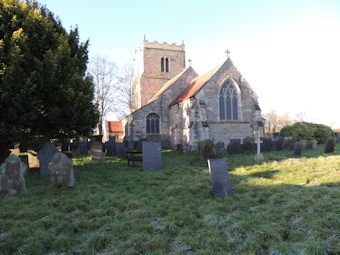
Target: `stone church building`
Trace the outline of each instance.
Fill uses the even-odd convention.
[[[211,139],[215,142],[222,142],[227,146],[231,139],[241,139],[241,143],[245,137],[253,137],[258,130],[263,135],[263,121],[256,94],[228,57],[225,62],[211,70],[199,76],[192,66],[185,67],[185,49],[184,42],[180,45],[154,42],[149,42],[144,38],[142,45],[135,51],[134,66],[134,86],[133,91],[134,111],[122,121],[125,128],[125,139],[129,141],[135,141],[142,139],[162,142],[162,146],[174,149],[181,148],[186,152],[196,151],[199,140]]]

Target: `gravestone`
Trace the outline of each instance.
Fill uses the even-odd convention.
[[[293,144],[292,137],[284,137],[283,140],[283,144],[282,146],[283,150],[291,150],[293,146]]]
[[[294,145],[294,149],[293,156],[301,156],[301,153],[303,148],[303,144],[300,140],[299,142],[295,142]]]
[[[312,141],[308,141],[306,144],[305,148],[306,150],[310,150],[313,149],[313,142]]]
[[[229,175],[228,171],[228,167],[227,163],[225,159],[209,159],[208,162],[209,170],[211,177],[214,195],[214,198],[229,196],[232,196],[232,192]]]
[[[28,150],[27,152],[28,156],[28,162],[29,168],[38,168],[40,167],[39,163],[38,154],[36,151],[32,150]]]
[[[127,156],[126,151],[127,153],[127,149],[124,143],[115,143],[116,147],[116,156],[118,156],[120,158],[126,158]]]
[[[334,152],[335,144],[335,138],[331,137],[329,137],[326,142],[325,147],[325,148],[324,152],[327,153],[332,153]]]
[[[231,154],[236,154],[240,153],[240,139],[232,139],[231,138],[230,143],[228,147],[228,153]]]
[[[26,190],[25,183],[24,174],[27,169],[27,166],[23,163],[21,161],[16,155],[12,154],[5,161],[0,167],[0,193],[15,195],[19,193],[27,191]]]
[[[93,143],[91,149],[92,161],[102,161],[103,158],[102,145],[100,142],[97,141]]]
[[[49,170],[48,169],[48,165],[52,158],[58,151],[58,150],[52,143],[48,142],[46,142],[39,151],[38,154],[40,169],[40,175],[43,176],[50,176]]]
[[[88,147],[87,142],[82,142],[78,144],[79,153],[82,154],[87,154],[88,152]]]
[[[280,137],[276,140],[276,150],[278,151],[282,151],[283,147],[283,139],[284,138]]]
[[[313,145],[312,147],[313,149],[317,148],[317,145],[319,143],[315,140],[312,141]]]
[[[109,140],[110,141],[106,142],[106,155],[109,156],[114,156],[116,154],[115,151],[116,146],[115,145],[115,137],[111,137],[110,135]]]
[[[266,152],[270,152],[272,149],[273,140],[270,138],[261,138],[262,142],[261,147],[261,151]]]
[[[74,186],[75,180],[73,169],[73,164],[72,159],[71,159],[64,154],[65,153],[57,152],[53,157],[50,162],[48,166],[50,172],[51,178],[52,187],[55,189],[58,188],[71,188]]]
[[[132,141],[127,141],[127,148],[130,149],[135,149],[134,144],[134,142]]]
[[[251,153],[253,150],[253,145],[254,143],[252,138],[248,136],[244,139],[243,140],[243,144],[239,145],[241,146],[241,150],[242,152]],[[255,149],[254,151],[256,151]]]
[[[216,144],[216,156],[222,156],[226,154],[225,146],[223,142],[219,142],[217,143]]]
[[[142,150],[143,166],[143,170],[155,170],[162,169],[162,160],[161,147],[161,143],[157,142],[143,142],[142,145]]]
[[[337,143],[340,142],[340,132],[336,132],[338,133],[335,133],[336,137],[336,141]]]

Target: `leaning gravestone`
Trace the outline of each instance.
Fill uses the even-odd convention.
[[[26,190],[25,183],[24,174],[27,169],[27,166],[21,162],[21,161],[16,155],[12,154],[5,161],[0,167],[0,193],[15,195],[18,193],[25,192]]]
[[[100,142],[97,141],[93,143],[91,149],[92,161],[102,161],[103,158],[102,145]]]
[[[73,164],[72,160],[63,153],[59,152],[53,156],[48,166],[50,172],[51,178],[52,187],[55,189],[58,188],[71,188],[73,187],[75,183],[75,179],[73,169]]]
[[[323,151],[326,153],[332,153],[334,152],[335,144],[335,139],[333,137],[329,137],[326,142],[325,146],[325,150]]]
[[[236,154],[240,153],[240,139],[232,139],[231,138],[230,143],[228,147],[228,153],[231,154]]]
[[[232,196],[232,192],[229,175],[228,171],[228,167],[227,163],[225,159],[209,159],[208,161],[209,169],[211,177],[214,195],[214,198],[229,196]]]
[[[107,142],[106,143],[106,155],[109,156],[114,156],[115,154],[115,137],[109,137],[109,141]]]
[[[87,154],[88,152],[88,147],[87,142],[82,142],[78,144],[79,153],[82,154]]]
[[[115,144],[116,146],[116,156],[118,156],[120,158],[126,158],[127,156],[127,149],[124,143],[117,143]]]
[[[301,156],[301,153],[303,148],[303,144],[300,140],[300,142],[295,142],[294,145],[294,149],[293,156]]]
[[[157,142],[143,142],[142,145],[142,150],[143,166],[143,170],[155,170],[162,169],[162,160],[161,147],[161,143]]]
[[[48,142],[46,142],[39,151],[38,154],[39,161],[40,167],[40,175],[43,176],[50,176],[49,170],[48,169],[48,165],[52,158],[58,151],[58,150],[52,143]]]
[[[216,144],[216,156],[221,156],[225,155],[226,151],[225,150],[225,146],[223,142],[219,142],[217,143]]]

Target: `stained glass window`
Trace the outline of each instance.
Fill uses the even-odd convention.
[[[220,91],[219,101],[220,109],[220,120],[238,120],[238,108],[237,95],[235,87],[229,82],[226,82],[222,87]]]

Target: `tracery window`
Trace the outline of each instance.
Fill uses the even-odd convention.
[[[238,109],[237,94],[236,89],[230,82],[226,82],[222,87],[220,91],[219,99],[220,113],[220,120],[238,120]]]
[[[159,115],[155,113],[151,113],[147,115],[146,120],[147,133],[159,133]]]

